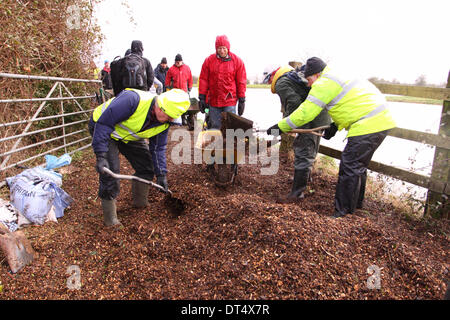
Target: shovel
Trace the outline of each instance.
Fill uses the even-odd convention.
[[[329,128],[329,125],[325,126],[323,126],[310,129],[294,129],[288,132],[291,133],[297,133],[301,134],[304,133],[308,133],[316,135],[322,137],[322,133],[318,132],[319,131]],[[267,132],[267,130],[259,129],[261,130],[256,130],[256,132]]]
[[[26,237],[22,231],[11,232],[5,227],[0,222],[0,247],[4,252],[12,273],[16,273],[24,267],[32,262],[35,256],[35,252],[32,247],[30,241]]]
[[[165,204],[169,210],[174,216],[178,216],[182,214],[185,209],[185,205],[182,200],[174,197],[172,191],[164,189],[163,187],[153,182],[136,176],[128,175],[117,174],[113,172],[109,169],[103,166],[103,172],[106,173],[116,179],[135,180],[149,185],[154,187],[158,189],[166,194],[165,200]]]

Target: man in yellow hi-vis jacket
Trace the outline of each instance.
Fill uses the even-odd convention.
[[[283,119],[267,130],[267,134],[279,134],[279,131],[288,132],[313,120],[325,108],[334,122],[325,130],[324,138],[329,139],[335,135],[338,130],[346,129],[348,141],[342,153],[335,196],[335,211],[333,217],[337,218],[354,212],[355,208],[361,208],[364,197],[368,165],[374,153],[387,135],[388,131],[396,126],[394,121],[387,107],[387,103],[383,95],[373,84],[366,80],[356,80],[342,79],[337,75],[318,57],[309,58],[306,64],[304,74],[311,89],[307,98],[291,115]]]
[[[180,89],[174,89],[158,96],[149,92],[128,88],[95,109],[89,123],[89,130],[92,136],[92,147],[97,159],[96,168],[99,173],[99,195],[101,199],[105,226],[115,225],[120,223],[117,217],[115,200],[119,193],[119,181],[102,172],[105,167],[116,173],[120,173],[119,152],[125,156],[135,171],[135,176],[151,181],[156,173],[158,184],[167,190],[168,186],[166,176],[166,151],[169,122],[179,117],[186,112],[190,105],[189,95]],[[134,207],[145,207],[148,203],[148,185],[138,181],[133,180],[132,189],[132,199]],[[149,139],[149,143],[145,143],[145,139]]]

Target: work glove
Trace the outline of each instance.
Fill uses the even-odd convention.
[[[238,107],[238,115],[240,116],[244,113],[245,105],[245,97],[241,97],[243,98],[239,98]]]
[[[201,113],[205,113],[205,109],[208,107],[206,103],[206,96],[202,94],[199,94],[199,109]]]
[[[165,191],[169,190],[168,189],[168,184],[167,180],[166,175],[161,175],[157,176],[157,184],[164,188]]]
[[[330,127],[324,130],[323,138],[328,140],[335,136],[335,135],[338,130],[338,129],[334,122],[330,124]]]
[[[274,125],[267,130],[267,134],[269,135],[278,136],[281,134],[281,131],[278,125],[279,124],[276,124]],[[272,130],[276,132],[274,132],[272,134]]]
[[[103,168],[105,167],[109,169],[109,165],[107,159],[107,153],[105,152],[101,153],[96,153],[96,171],[101,174],[102,172],[103,174]]]

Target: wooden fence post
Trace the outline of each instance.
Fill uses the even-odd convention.
[[[432,178],[448,183],[446,188],[450,188],[450,150],[437,147],[436,146],[431,176]],[[436,218],[449,218],[450,206],[450,199],[444,194],[428,191],[425,209],[425,215],[430,215]],[[450,101],[444,99],[441,117],[439,130],[438,134],[443,137],[450,138]],[[449,72],[447,84],[446,88],[450,88],[450,72]]]

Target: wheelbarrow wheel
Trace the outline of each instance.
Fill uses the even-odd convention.
[[[218,186],[224,187],[233,184],[237,173],[237,164],[216,164],[214,170],[214,176],[213,176],[215,184]]]

